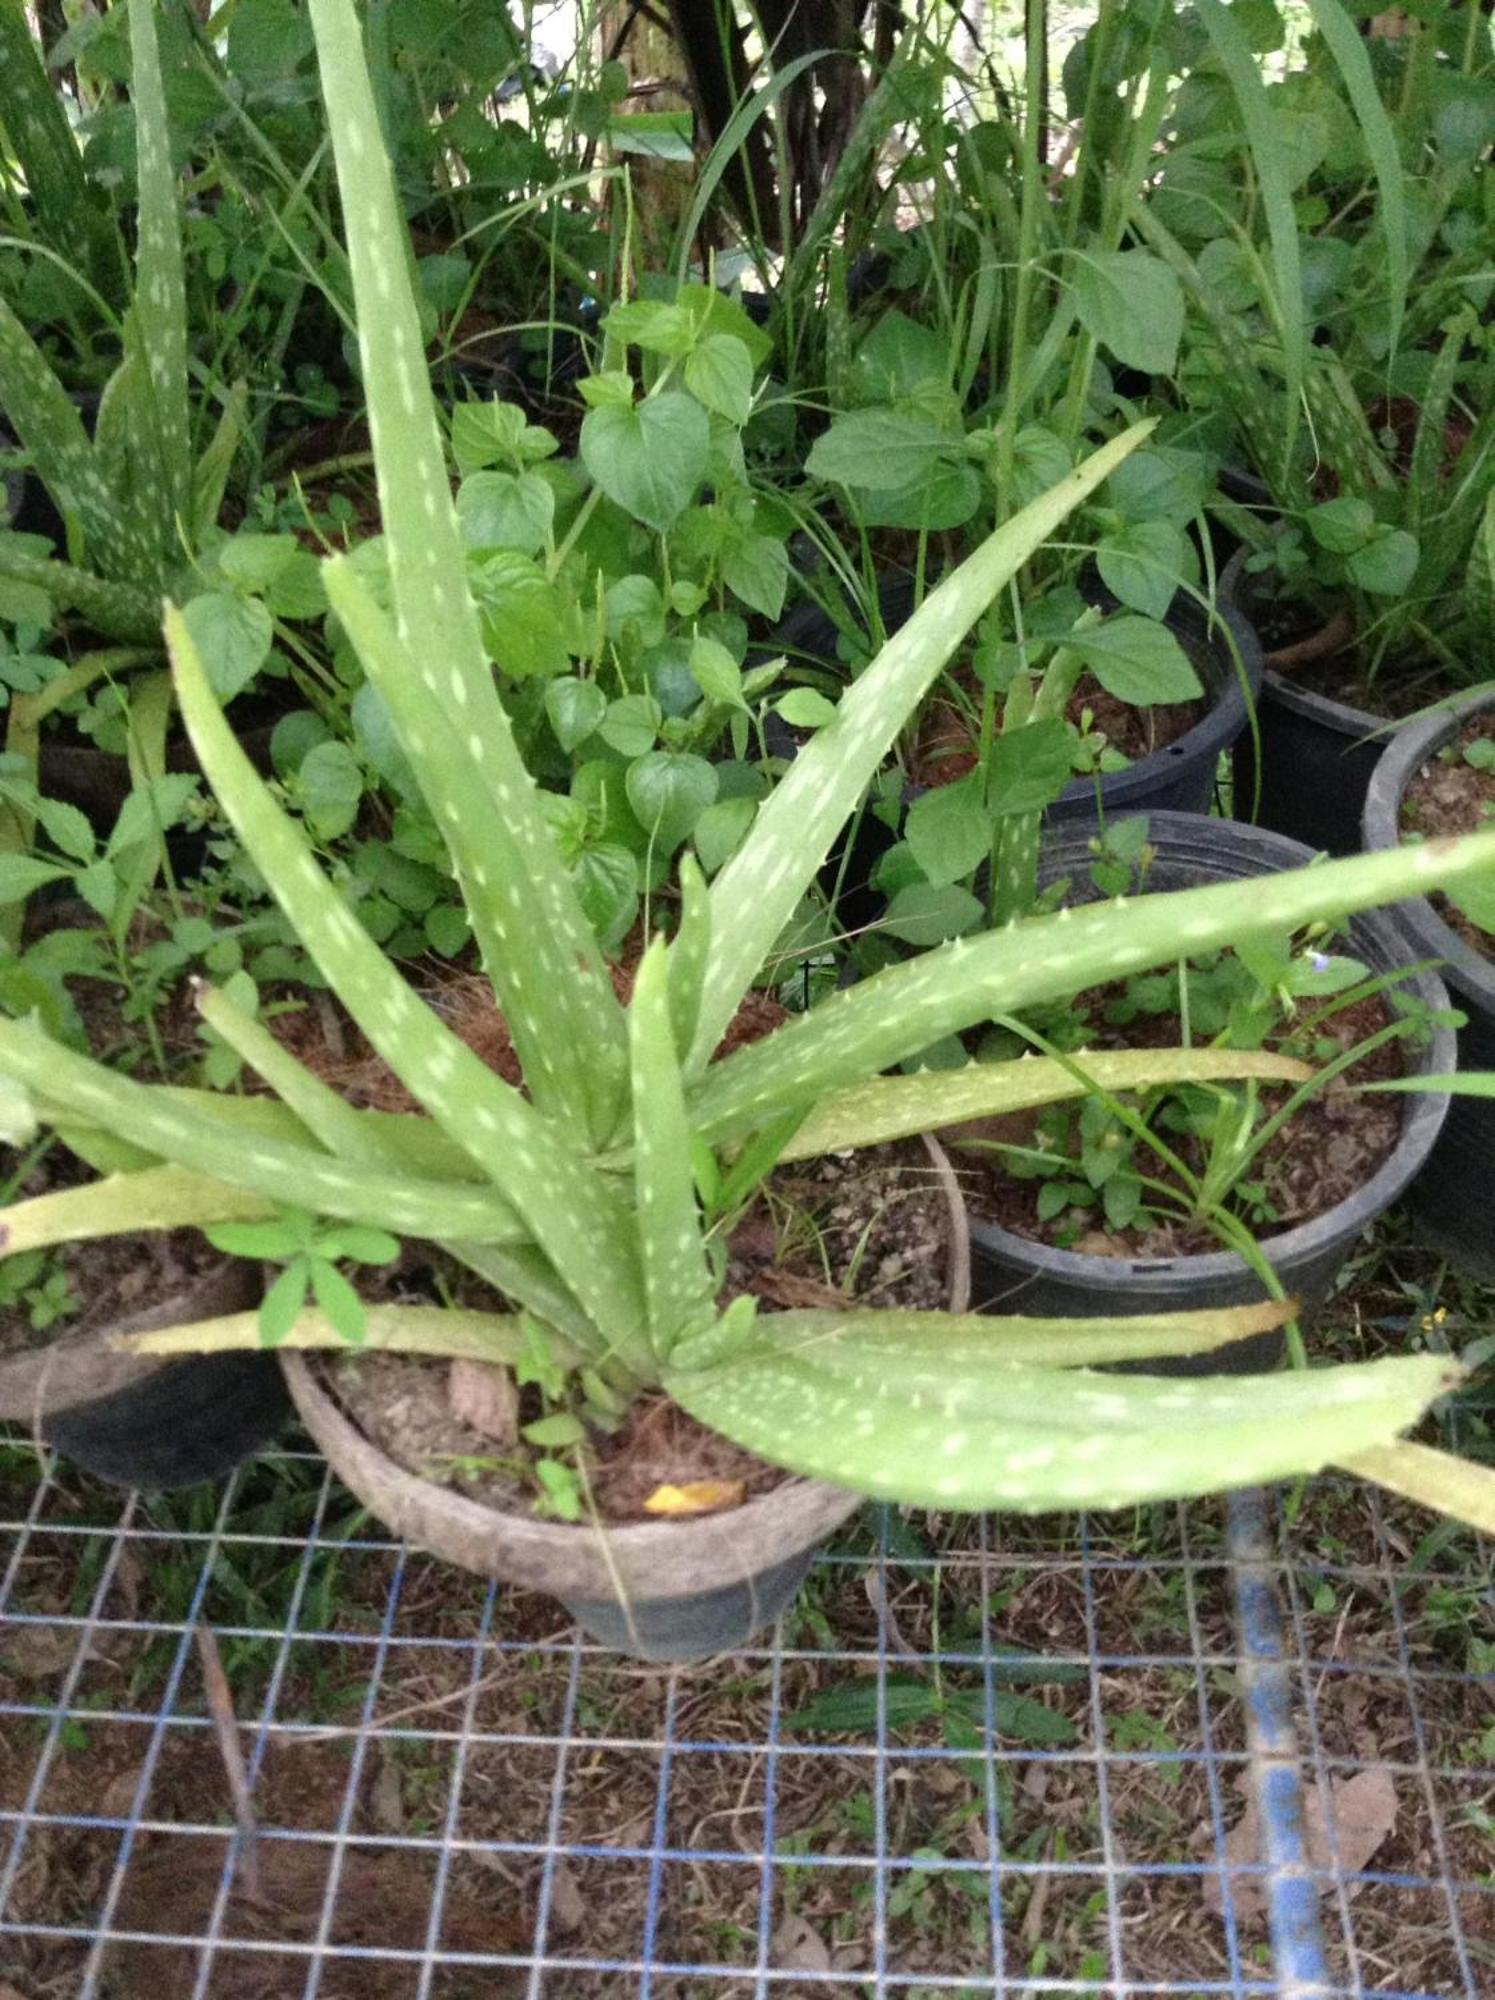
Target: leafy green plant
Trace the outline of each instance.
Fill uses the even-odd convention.
[[[913,708],[987,601],[1145,435],[1127,433],[1000,527],[891,640],[780,782],[711,886],[685,861],[677,936],[648,945],[626,1010],[619,1002],[497,695],[473,603],[404,265],[404,240],[350,0],[314,0],[313,17],[344,198],[388,550],[392,618],[347,556],[323,566],[328,597],[380,694],[456,868],[485,968],[525,1071],[527,1094],[501,1080],[418,998],[352,915],[227,725],[187,618],[167,613],[177,695],[205,775],[323,976],[425,1114],[392,1117],[354,1111],[220,993],[211,1023],[276,1092],[275,1101],[141,1085],[61,1046],[31,1021],[0,1021],[0,1069],[31,1097],[36,1117],[113,1160],[103,1185],[10,1210],[8,1248],[151,1224],[261,1219],[291,1186],[311,1216],[446,1242],[514,1302],[510,1313],[368,1307],[367,1344],[522,1362],[537,1338],[587,1395],[619,1403],[656,1384],[696,1418],[777,1463],[901,1500],[952,1507],[1105,1505],[1271,1477],[1384,1448],[1452,1378],[1446,1361],[1428,1356],[1204,1386],[1084,1374],[1095,1361],[1207,1349],[1280,1316],[1273,1306],[1199,1319],[1088,1324],[837,1310],[757,1315],[749,1298],[719,1313],[691,1162],[707,1147],[721,1165],[756,1142],[763,1165],[1074,1093],[1064,1066],[1027,1060],[934,1077],[878,1074],[946,1033],[1174,958],[1181,937],[1195,950],[1271,935],[1492,866],[1490,838],[1367,857],[1252,883],[1080,909],[964,940],[842,992],[765,1040],[716,1060],[714,1051],[815,870]],[[259,1342],[257,1314],[145,1338],[156,1352]],[[338,1346],[325,1315],[303,1311],[286,1341]]]

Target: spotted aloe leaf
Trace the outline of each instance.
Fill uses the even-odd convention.
[[[397,1305],[365,1307],[365,1333],[360,1345],[363,1351],[395,1352],[434,1357],[517,1363],[525,1357],[523,1325],[518,1315],[464,1310]],[[122,1339],[120,1345],[135,1354],[164,1356],[259,1347],[262,1343],[259,1312],[248,1312],[148,1331]],[[345,1348],[347,1343],[321,1312],[311,1309],[301,1312],[279,1345],[296,1349]],[[574,1366],[584,1356],[561,1336],[552,1336],[551,1353],[560,1366]]]
[[[712,883],[712,937],[692,1053],[692,1067],[704,1068],[746,992],[830,849],[837,832],[855,809],[911,712],[990,601],[1078,504],[1106,478],[1152,430],[1145,422],[1104,446],[1044,495],[1004,524],[931,594],[839,701],[835,720],[816,732],[762,807],[744,844]]]
[[[529,865],[530,855],[510,807],[532,790],[527,774],[495,782],[488,768],[490,744],[479,728],[464,730],[432,691],[349,561],[336,558],[323,565],[328,596],[386,706],[457,869],[473,931],[535,1101],[542,1109],[575,1122],[578,1139],[607,1136],[616,1124],[626,1091],[626,1037],[622,1013],[591,929],[573,930]]]
[[[880,1354],[893,1357],[907,1387],[941,1391],[951,1370],[1073,1369],[1120,1361],[1171,1359],[1210,1352],[1231,1342],[1277,1329],[1291,1316],[1292,1304],[1268,1300],[1251,1305],[1108,1320],[866,1309],[851,1317],[817,1310],[794,1310],[758,1316],[750,1351],[802,1360],[828,1376],[859,1377]]]
[[[192,474],[187,357],[187,314],[177,184],[171,157],[171,137],[156,21],[156,0],[128,0],[137,155],[138,214],[135,288],[127,324],[126,350],[139,372],[132,388],[147,416],[138,429],[153,451],[152,471],[162,484],[155,501],[155,519],[171,537],[161,551],[163,561],[173,552],[175,532],[184,532],[191,517]]]
[[[938,1369],[897,1343],[880,1343],[859,1368],[817,1366],[812,1356],[752,1353],[705,1375],[667,1374],[668,1393],[696,1419],[771,1461],[896,1503],[966,1510],[1007,1507],[1021,1511],[1128,1506],[1306,1474],[1392,1440],[1458,1377],[1439,1357],[1408,1357],[1328,1370],[1245,1377],[1171,1380],[976,1364]]]
[[[639,1234],[650,1334],[656,1354],[666,1355],[677,1339],[699,1330],[712,1319],[714,1288],[706,1256],[692,1174],[690,1138],[669,1006],[669,960],[663,942],[655,940],[638,968],[629,1013],[634,1119],[634,1170]]]
[[[479,1241],[524,1242],[529,1233],[511,1205],[484,1186],[427,1181],[410,1174],[368,1172],[337,1160],[312,1147],[267,1136],[249,1138],[211,1114],[172,1102],[169,1094],[115,1074],[92,1060],[59,1046],[32,1024],[0,1020],[0,1072],[44,1093],[49,1103],[150,1147],[162,1160],[275,1203],[293,1191],[299,1204],[336,1218],[364,1222],[414,1236],[465,1235]]]
[[[594,935],[545,821],[496,689],[466,581],[466,566],[408,273],[408,243],[365,63],[358,20],[351,0],[313,0],[311,10],[335,156],[353,279],[362,366],[405,673],[417,681],[405,704],[407,726],[424,702],[432,717],[423,727],[431,742],[421,773],[427,799],[445,832],[452,826],[447,735],[437,736],[435,713],[443,710],[447,729],[473,750],[473,762],[505,827],[504,851],[492,861],[511,880],[506,893],[544,911],[544,920],[506,947],[507,958],[528,955],[537,978],[523,1001],[504,996],[511,1030],[533,1043],[565,1037],[568,1018],[585,1009],[590,1027],[584,1043],[572,1035],[563,1055],[580,1071],[582,1046],[623,1074],[624,1030]],[[593,1106],[595,1138],[606,1138],[621,1106]],[[416,718],[416,761],[423,728]]]
[[[273,1211],[267,1198],[234,1188],[221,1181],[176,1166],[153,1166],[31,1198],[7,1207],[0,1228],[0,1253],[9,1256],[33,1249],[148,1230],[204,1227],[221,1221],[262,1219]]]
[[[1079,907],[944,946],[833,996],[762,1042],[737,1052],[714,1067],[693,1098],[693,1121],[700,1136],[712,1142],[758,1126],[829,1091],[850,1086],[982,1021],[1070,995],[1164,962],[1399,900],[1495,870],[1495,832],[1331,862],[1274,876]]]
[[[248,760],[217,703],[185,619],[172,606],[165,623],[180,708],[201,765],[241,840],[310,954],[363,1033],[450,1139],[463,1149],[524,1220],[527,1232],[565,1278],[576,1297],[615,1343],[625,1346],[642,1338],[643,1298],[629,1220],[622,1201],[600,1174],[567,1146],[563,1132],[484,1064],[411,990],[325,877],[299,827],[282,810]],[[422,1233],[440,1236],[471,1234],[454,1218]]]
[[[1085,1095],[1094,1087],[1118,1092],[1191,1082],[1225,1081],[1248,1077],[1301,1082],[1313,1075],[1307,1064],[1273,1052],[1202,1049],[1080,1051],[1068,1063],[1037,1055],[999,1063],[972,1063],[962,1069],[877,1078],[819,1101],[785,1147],[783,1159],[813,1158],[834,1151],[870,1146],[975,1119],[991,1118]]]
[[[63,260],[98,281],[110,275],[99,265],[104,231],[97,226],[101,216],[85,176],[81,155],[58,92],[51,83],[31,34],[22,0],[0,0],[0,122],[25,182],[39,239]]]

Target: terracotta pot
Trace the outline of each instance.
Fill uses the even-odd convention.
[[[505,1513],[402,1469],[350,1421],[314,1361],[288,1349],[281,1360],[301,1420],[346,1486],[397,1535],[472,1572],[555,1596],[592,1639],[650,1662],[689,1661],[740,1648],[787,1607],[799,1589],[818,1545],[862,1506],[861,1496],[820,1481],[791,1479],[735,1510],[692,1520],[641,1523],[598,1529]],[[951,1216],[949,1273],[952,1303],[963,1305],[962,1288],[969,1285],[969,1252],[963,1202],[947,1162],[940,1178]]]
[[[248,1261],[225,1259],[196,1281],[154,1307],[77,1335],[66,1335],[48,1345],[0,1357],[0,1418],[22,1426],[93,1475],[118,1484],[154,1490],[185,1486],[224,1474],[267,1442],[288,1414],[289,1402],[275,1356],[267,1353],[239,1352],[177,1358],[135,1357],[112,1346],[114,1337],[246,1310],[256,1304],[263,1286],[258,1267]]]

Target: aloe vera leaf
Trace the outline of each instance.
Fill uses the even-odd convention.
[[[0,577],[31,584],[45,591],[58,610],[78,612],[97,633],[126,647],[161,646],[161,614],[157,599],[128,582],[116,581],[68,563],[47,558],[26,547],[22,537],[0,534]],[[5,401],[4,363],[0,357],[0,405]],[[3,336],[4,301],[0,298],[0,340]],[[49,477],[46,482],[56,495],[58,488]]]
[[[181,711],[199,760],[236,831],[304,945],[367,1039],[431,1116],[501,1191],[586,1310],[614,1341],[637,1344],[643,1320],[642,1288],[627,1209],[602,1176],[570,1151],[559,1129],[493,1072],[419,999],[333,890],[299,828],[278,805],[240,747],[209,687],[195,644],[180,612],[170,607],[165,621]],[[450,1226],[415,1233],[482,1237],[453,1218]]]
[[[248,389],[243,380],[234,383],[226,396],[218,423],[193,472],[189,530],[191,545],[195,548],[218,522],[234,460],[247,429]]]
[[[184,529],[190,519],[192,472],[187,361],[187,313],[176,178],[171,159],[171,138],[156,26],[155,0],[126,0],[132,59],[131,93],[135,115],[138,200],[136,280],[126,333],[127,353],[132,342],[137,343],[143,372],[133,388],[150,414],[150,423],[141,427],[154,451],[152,469],[163,482],[155,503],[162,534],[161,559],[169,559],[178,522]]]
[[[530,1234],[508,1203],[489,1188],[425,1180],[409,1174],[374,1173],[334,1159],[309,1147],[258,1134],[246,1144],[242,1132],[207,1113],[172,1102],[167,1094],[121,1076],[49,1039],[32,1024],[0,1019],[0,1071],[23,1082],[57,1106],[151,1148],[161,1159],[277,1203],[288,1201],[326,1215],[381,1226],[400,1234],[428,1237],[450,1234],[491,1242],[524,1242]]]
[[[681,856],[678,873],[681,903],[678,927],[669,947],[669,1011],[674,1040],[682,1062],[687,1059],[699,1011],[701,990],[709,955],[711,928],[711,908],[709,894],[702,871],[692,855],[688,853]]]
[[[574,1123],[577,1142],[606,1138],[614,1130],[626,1093],[627,1029],[591,928],[572,932],[530,867],[530,854],[509,819],[503,783],[495,791],[483,772],[487,746],[478,730],[464,734],[422,681],[388,621],[347,559],[334,558],[323,566],[329,599],[358,651],[366,673],[383,698],[458,872],[464,900],[483,959],[537,1106]]]
[[[23,0],[0,0],[0,121],[25,181],[40,239],[68,263],[98,277],[99,212],[85,176],[76,139],[29,30]]]
[[[1386,1489],[1472,1527],[1486,1535],[1495,1535],[1495,1472],[1491,1468],[1415,1442],[1404,1440],[1390,1444],[1373,1446],[1341,1461],[1344,1468]]]
[[[625,1032],[600,951],[546,823],[495,685],[465,580],[466,567],[408,272],[408,241],[371,92],[357,17],[350,0],[313,0],[311,10],[340,186],[354,285],[360,348],[400,641],[416,667],[417,694],[444,708],[452,728],[470,749],[506,831],[505,852],[517,856],[510,896],[523,894],[545,910],[545,921],[515,945],[552,989],[546,1019],[560,1019],[561,1007],[587,1021],[586,1037],[564,1053],[591,1078],[625,1074]],[[452,824],[441,786],[427,798],[446,833]],[[612,1107],[593,1130],[599,1141],[610,1135],[620,1107]],[[545,1032],[538,1019],[528,1032]]]
[[[1334,861],[1267,877],[1077,907],[976,937],[959,939],[838,993],[759,1043],[738,1051],[714,1066],[692,1097],[692,1123],[697,1135],[713,1143],[894,1065],[943,1038],[1001,1014],[1068,996],[1161,963],[1417,895],[1495,868],[1495,832]]]
[[[356,1351],[405,1353],[438,1358],[465,1358],[489,1362],[518,1363],[525,1353],[519,1315],[455,1309],[391,1305],[365,1307],[365,1336]],[[262,1347],[258,1312],[245,1312],[118,1337],[113,1344],[125,1351],[146,1356],[169,1356]],[[299,1315],[285,1339],[276,1345],[300,1350],[327,1349],[348,1353],[350,1345],[318,1310],[310,1307]],[[552,1350],[560,1366],[573,1367],[584,1357],[562,1336],[551,1334]]]
[[[1265,1300],[1250,1305],[1106,1320],[975,1313],[955,1314],[871,1309],[848,1313],[818,1310],[795,1310],[758,1315],[749,1352],[770,1352],[801,1360],[825,1374],[858,1377],[882,1355],[892,1355],[907,1386],[938,1392],[950,1374],[989,1370],[1090,1368],[1112,1362],[1160,1360],[1209,1352],[1235,1341],[1278,1328],[1292,1315],[1292,1302]]]
[[[1029,1056],[998,1063],[972,1063],[959,1070],[875,1078],[817,1102],[784,1149],[787,1161],[869,1146],[974,1119],[989,1118],[1086,1095],[1091,1086],[1113,1092],[1192,1082],[1224,1081],[1245,1076],[1303,1083],[1314,1073],[1307,1064],[1272,1052],[1204,1048],[1076,1052],[1067,1065],[1049,1057]]]
[[[274,1212],[267,1198],[175,1166],[156,1166],[37,1196],[6,1208],[0,1218],[0,1257],[33,1249],[136,1232],[203,1226],[229,1220],[259,1220]]]
[[[119,577],[155,573],[155,551],[131,540],[117,515],[117,499],[97,459],[78,412],[33,338],[0,294],[0,405],[34,460],[38,473],[63,514],[77,521],[83,533],[90,561],[108,576]]]
[[[947,1370],[938,1392],[918,1387],[923,1363],[900,1367],[897,1351],[878,1351],[859,1375],[823,1372],[803,1360],[753,1354],[701,1375],[666,1374],[664,1388],[696,1420],[773,1462],[895,1503],[963,1510],[1007,1508],[1025,1512],[1130,1506],[1308,1474],[1390,1441],[1448,1388],[1455,1372],[1436,1356],[1407,1357],[1332,1369],[1190,1381],[1014,1369]]]
[[[690,1069],[704,1069],[744,994],[822,863],[838,830],[856,807],[911,712],[992,598],[1081,501],[1151,433],[1151,422],[1133,426],[995,531],[956,571],[936,588],[841,698],[836,720],[817,731],[761,808],[745,842],[719,873],[712,886],[712,934]]]
[[[638,1233],[651,1339],[656,1354],[663,1358],[677,1338],[692,1333],[711,1320],[714,1289],[708,1265],[692,1175],[690,1139],[669,1007],[669,960],[664,942],[654,940],[637,970],[628,1014],[634,1120],[634,1183],[637,1197]]]

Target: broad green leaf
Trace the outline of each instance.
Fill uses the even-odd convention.
[[[607,709],[606,696],[596,683],[567,676],[550,681],[545,690],[545,709],[553,730],[562,749],[569,753],[596,731]]]
[[[875,407],[838,416],[811,448],[805,467],[813,477],[871,491],[902,488],[927,479],[942,456],[949,451],[952,441],[929,417],[917,412]]]
[[[509,549],[524,555],[535,555],[547,545],[555,508],[555,491],[541,474],[479,470],[465,478],[457,494],[457,511],[466,547],[475,551]]]
[[[730,334],[709,334],[687,357],[684,372],[686,386],[705,407],[739,426],[746,423],[751,413],[753,366],[751,356],[742,341]]]
[[[898,891],[890,901],[878,928],[904,943],[923,949],[960,936],[979,925],[984,914],[982,903],[967,890],[951,884],[913,883]]]
[[[1157,620],[1164,618],[1189,567],[1183,535],[1169,522],[1157,519],[1129,522],[1099,542],[1096,553],[1097,566],[1104,584],[1124,606]]]
[[[718,777],[715,767],[694,753],[652,751],[630,765],[626,778],[627,797],[632,810],[658,852],[670,854],[688,837],[701,813],[717,799]]]
[[[1184,326],[1183,293],[1173,272],[1161,260],[1145,250],[1100,251],[1086,249],[1071,260],[1068,273],[1077,311],[1085,329],[1123,364],[1150,374],[1172,375]]]
[[[580,448],[584,464],[601,491],[646,525],[665,532],[691,502],[706,471],[710,445],[709,421],[701,405],[679,391],[667,391],[626,407],[614,404],[590,410],[581,425]]]
[[[314,745],[302,759],[296,778],[296,792],[307,820],[319,839],[331,842],[350,830],[355,823],[363,793],[363,772],[348,746],[337,740]]]
[[[1197,673],[1174,633],[1156,620],[1131,614],[1119,614],[1098,625],[1072,631],[1066,642],[1081,658],[1103,687],[1117,698],[1137,706],[1172,703],[1198,698],[1204,692]]]
[[[1383,527],[1365,544],[1347,557],[1347,570],[1357,586],[1370,594],[1394,597],[1403,596],[1410,588],[1416,575],[1420,557],[1419,542],[1406,530]]]
[[[789,563],[787,551],[782,543],[768,535],[740,528],[734,523],[720,557],[721,576],[728,589],[751,609],[772,620],[778,619],[782,612],[788,585]]]
[[[316,1303],[339,1336],[350,1345],[362,1345],[366,1333],[365,1306],[348,1279],[323,1257],[310,1259],[310,1277]]]
[[[916,800],[909,809],[903,834],[928,883],[938,886],[958,882],[973,873],[982,861],[990,857],[994,827],[983,803],[983,778],[978,771],[952,784],[935,787]]]
[[[183,614],[203,660],[214,692],[222,702],[231,699],[253,680],[269,656],[274,634],[273,621],[265,604],[257,598],[241,597],[221,590],[198,595],[187,602]]]
[[[259,1314],[259,1327],[261,1343],[266,1346],[277,1346],[286,1339],[307,1298],[310,1275],[305,1261],[298,1259],[283,1270],[267,1290]]]
[[[992,817],[1024,816],[1042,812],[1058,798],[1073,775],[1074,743],[1067,723],[1060,717],[1038,717],[995,738],[988,757],[988,794]]]
[[[0,906],[23,901],[37,889],[48,883],[65,879],[69,872],[66,868],[26,855],[0,854]]]

